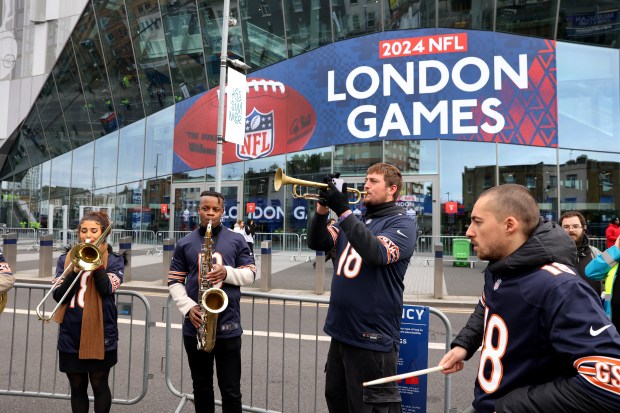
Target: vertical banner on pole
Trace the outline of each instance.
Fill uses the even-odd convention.
[[[228,83],[226,89],[226,119],[224,140],[240,145],[244,145],[245,131],[246,105],[247,88],[246,83],[246,76],[233,69],[228,68]]]
[[[401,321],[400,340],[400,345],[397,374],[403,374],[418,370],[428,368],[428,360],[429,308],[420,306],[404,305]],[[402,413],[422,413],[426,412],[427,386],[427,375],[413,377],[397,382],[402,399]]]

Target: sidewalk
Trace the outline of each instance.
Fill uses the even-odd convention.
[[[439,299],[434,298],[434,260],[427,258],[413,257],[405,276],[404,302],[411,304],[438,307],[464,307],[473,309],[482,290],[483,280],[482,271],[485,264],[478,264],[476,268],[462,267],[452,267],[452,262],[444,261],[443,298]],[[316,297],[315,288],[316,271],[313,267],[314,253],[308,252],[296,257],[289,252],[275,252],[271,258],[272,277],[270,293],[289,295]],[[134,245],[132,252],[131,281],[126,280],[120,288],[137,291],[167,294],[168,290],[166,283],[168,266],[163,264],[163,255],[146,254],[153,247]],[[18,282],[29,283],[51,283],[54,268],[50,268],[48,277],[38,278],[39,252],[18,249],[17,264],[14,269]],[[320,296],[329,297],[333,265],[331,261],[325,264],[325,273],[323,279],[323,287],[324,293]],[[242,288],[249,291],[260,291],[261,262],[265,259],[259,257],[256,262],[257,270],[257,278],[255,282]],[[54,264],[62,252],[54,251]]]

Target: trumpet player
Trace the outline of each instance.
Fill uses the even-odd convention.
[[[393,382],[377,388],[362,387],[365,381],[396,374],[400,337],[400,322],[403,304],[404,276],[416,243],[415,222],[406,216],[405,209],[395,204],[403,185],[401,173],[394,165],[379,163],[368,168],[364,186],[365,194],[362,201],[367,211],[358,218],[350,209],[347,183],[338,190],[334,175],[325,176],[324,182],[329,188],[320,190],[316,212],[309,223],[308,247],[315,250],[329,251],[336,247],[333,257],[334,273],[332,278],[330,302],[324,329],[331,339],[326,365],[325,398],[330,413],[361,412],[379,412],[388,413],[401,412],[401,399],[397,384]],[[338,217],[337,224],[330,226],[326,225],[330,208]]]
[[[113,252],[111,248],[103,238],[98,248],[101,253],[101,266],[91,271],[83,271],[75,266],[67,273],[64,269],[71,265],[70,254],[66,253],[59,257],[56,268],[55,289],[52,294],[57,303],[73,284],[72,290],[68,293],[53,319],[60,324],[58,338],[59,370],[67,375],[69,381],[71,394],[71,407],[73,413],[85,413],[89,411],[88,385],[90,381],[94,397],[94,412],[99,413],[106,413],[110,411],[112,398],[108,380],[110,368],[117,363],[117,344],[118,340],[117,309],[113,294],[123,281],[123,275],[126,258]],[[110,224],[107,214],[100,212],[92,212],[85,215],[80,221],[78,227],[80,243],[92,243],[101,237],[103,232]],[[82,278],[73,285],[76,277]],[[65,272],[64,279],[57,280]]]
[[[183,325],[183,339],[192,378],[195,409],[197,413],[214,412],[213,365],[215,361],[218,383],[222,400],[222,409],[223,413],[242,412],[242,397],[240,388],[241,370],[241,336],[243,332],[240,321],[240,286],[251,283],[255,280],[256,268],[248,246],[243,236],[222,225],[221,221],[224,211],[224,199],[221,193],[213,191],[203,191],[200,196],[199,212],[200,226],[177,242],[170,266],[168,281],[169,290],[178,308],[185,317]],[[213,349],[205,351],[197,346],[197,329],[203,328],[205,315],[199,294],[203,275],[213,288],[221,288],[228,298],[228,305],[218,314]],[[212,257],[211,270],[202,275],[204,268],[200,260],[207,256]],[[209,239],[206,243],[205,238],[210,223]],[[210,251],[206,251],[210,245]]]

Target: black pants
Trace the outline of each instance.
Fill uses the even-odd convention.
[[[369,350],[345,344],[332,338],[326,364],[326,375],[325,394],[329,413],[401,413],[401,398],[396,382],[367,387],[363,387],[362,383],[368,381],[396,374],[398,358],[398,347],[395,343],[391,352],[382,352]]]
[[[240,384],[241,374],[241,337],[225,339],[217,339],[214,349],[209,353],[196,348],[197,341],[195,336],[184,336],[184,344],[187,355],[193,383],[194,400],[196,413],[213,413],[215,409],[214,401],[213,376],[213,368],[215,360],[218,385],[222,399],[222,413],[241,413],[242,407]]]

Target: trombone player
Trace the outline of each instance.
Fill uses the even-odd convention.
[[[58,337],[59,369],[67,375],[69,381],[71,394],[71,408],[73,413],[85,413],[89,412],[88,384],[90,380],[94,397],[94,412],[99,413],[106,413],[110,411],[112,398],[108,380],[110,368],[117,363],[117,344],[118,340],[117,311],[114,293],[123,281],[123,274],[126,261],[124,256],[114,253],[105,240],[105,236],[111,227],[107,214],[100,212],[90,212],[81,219],[77,229],[80,243],[72,248],[81,248],[92,242],[97,246],[100,253],[93,261],[96,268],[89,271],[81,270],[78,264],[71,263],[72,250],[60,256],[57,263],[53,297],[58,302],[63,301],[53,316],[54,321],[60,324]]]
[[[397,384],[393,382],[381,387],[370,388],[361,386],[366,381],[396,374],[400,339],[400,323],[403,305],[404,276],[416,243],[416,223],[407,216],[405,210],[395,203],[403,187],[402,174],[395,166],[385,163],[378,163],[368,168],[364,186],[365,191],[362,201],[367,210],[359,219],[350,209],[347,183],[342,184],[341,191],[337,187],[339,175],[327,175],[323,181],[328,187],[320,190],[316,212],[309,222],[308,247],[315,250],[329,251],[333,248],[334,275],[332,279],[330,302],[324,329],[331,339],[326,365],[325,394],[329,413],[362,412],[401,412],[401,399]],[[330,209],[339,217],[336,225],[326,226]]]

